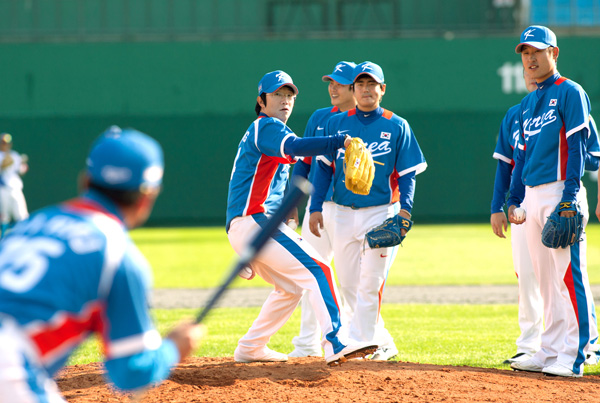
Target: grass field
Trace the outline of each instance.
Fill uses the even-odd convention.
[[[515,340],[519,334],[516,305],[406,305],[386,304],[382,311],[388,329],[395,339],[400,351],[398,360],[445,365],[463,365],[508,369],[500,363],[515,352]],[[510,240],[496,238],[487,224],[470,225],[431,225],[415,226],[400,251],[388,280],[389,285],[411,285],[516,284],[511,257]],[[234,256],[223,228],[151,228],[135,230],[131,235],[154,268],[155,287],[192,288],[215,287],[222,279]],[[219,308],[207,320],[209,335],[196,354],[200,356],[232,356],[238,339],[244,334],[258,313],[259,308]],[[600,283],[600,224],[590,224],[588,228],[588,258],[591,283]],[[297,310],[290,320],[272,339],[269,346],[284,353],[293,350],[291,340],[298,332],[300,316]],[[164,333],[181,318],[194,315],[194,310],[154,310],[159,330]],[[71,364],[101,361],[101,357],[95,339],[83,345],[70,360]],[[233,287],[268,286],[261,279],[250,281],[237,280]],[[586,373],[595,374],[600,373],[600,367],[586,367]]]

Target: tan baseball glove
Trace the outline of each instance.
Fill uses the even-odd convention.
[[[366,147],[361,138],[353,137],[350,144],[345,151],[344,163],[345,183],[347,189],[357,194],[364,195],[368,195],[372,185],[374,177],[375,169],[371,153]]]
[[[8,166],[12,165],[14,161],[12,157],[9,153],[7,153],[1,164],[1,168],[3,169],[8,167]]]

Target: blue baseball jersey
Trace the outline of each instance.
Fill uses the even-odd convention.
[[[326,124],[331,117],[341,112],[337,106],[323,108],[316,111],[311,115],[304,132],[304,138],[323,136],[325,135],[325,130]],[[311,166],[308,178],[311,183],[314,183],[315,175],[317,170],[312,166],[314,157],[303,157],[302,161]],[[330,186],[324,201],[332,201],[333,187]]]
[[[590,105],[588,96],[579,84],[560,76],[558,73],[538,85],[538,89],[525,97],[521,103],[521,112],[520,121],[523,131],[519,146],[525,153],[522,175],[522,182],[528,186],[535,186],[562,180],[573,179],[580,180],[583,170],[584,154],[569,153],[568,139],[572,135],[582,131],[586,134],[579,139],[573,139],[578,143],[583,142],[581,149],[585,152],[585,143],[589,135],[589,127]],[[567,166],[570,157],[578,160],[571,162],[572,172],[567,172]]]
[[[385,109],[380,117],[366,124],[360,121],[355,108],[330,118],[326,126],[326,135],[344,134],[361,138],[371,152],[375,163],[375,171],[374,180],[369,195],[358,195],[347,189],[344,183],[343,163],[345,154],[344,149],[339,149],[334,154],[320,157],[326,164],[334,167],[333,178],[333,201],[338,204],[355,208],[361,208],[389,204],[399,201],[400,197],[398,178],[408,174],[416,175],[424,171],[427,166],[425,159],[411,128],[406,120]],[[409,206],[412,207],[412,199]]]
[[[499,160],[494,185],[494,191],[491,206],[491,214],[503,211],[503,208],[510,185],[512,170],[515,164],[513,157],[514,151],[517,147],[519,141],[520,131],[519,116],[521,112],[520,103],[509,109],[501,123],[496,146],[492,157]]]
[[[167,339],[163,340],[153,325],[148,309],[148,295],[152,281],[149,264],[131,240],[115,206],[99,194],[91,191],[81,197],[34,213],[28,220],[18,223],[0,244],[0,312],[14,318],[35,345],[41,364],[51,376],[64,365],[72,351],[91,333],[96,333],[102,341],[109,378],[121,388],[135,388],[165,379],[168,375],[171,366],[179,361],[179,354],[173,342]]]
[[[230,179],[226,219],[226,230],[235,217],[264,213],[270,213],[280,205],[289,177],[289,164],[295,162],[294,158],[284,153],[284,143],[291,136],[297,136],[281,120],[261,114],[249,127],[239,144]]]
[[[589,127],[590,131],[586,146],[586,151],[587,151],[585,163],[586,163],[586,170],[594,171],[598,170],[600,163],[600,140],[596,124],[592,116],[590,115]]]

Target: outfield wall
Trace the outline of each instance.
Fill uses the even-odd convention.
[[[0,44],[0,131],[12,132],[16,150],[30,155],[30,171],[25,178],[25,194],[31,210],[76,195],[76,177],[92,139],[111,124],[134,127],[155,136],[163,145],[166,153],[164,192],[158,200],[151,223],[158,225],[203,224],[220,224],[224,222],[228,181],[237,143],[253,119],[257,83],[265,72],[282,68],[292,76],[300,91],[289,126],[301,135],[312,110],[329,105],[325,84],[320,80],[340,60],[373,61],[383,66],[388,87],[382,105],[409,120],[430,166],[417,180],[414,215],[418,222],[487,221],[496,163],[492,158],[499,124],[506,110],[524,96],[519,55],[514,54],[515,38],[489,38],[485,39],[418,39],[301,41],[84,43]],[[600,121],[600,96],[600,54],[588,50],[600,48],[600,38],[570,37],[558,40],[560,48],[559,67],[561,73],[583,85],[596,109],[591,112]],[[596,205],[596,184],[586,177],[591,207]]]

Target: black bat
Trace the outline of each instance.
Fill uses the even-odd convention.
[[[291,188],[285,196],[279,209],[266,221],[265,225],[254,237],[244,249],[237,260],[232,266],[228,276],[225,280],[214,293],[206,305],[197,316],[195,320],[196,323],[201,323],[222,296],[228,287],[238,275],[241,270],[252,262],[266,243],[268,239],[272,236],[277,228],[287,217],[293,208],[297,206],[304,196],[310,194],[312,187],[309,181],[301,177],[295,177],[293,182]]]

